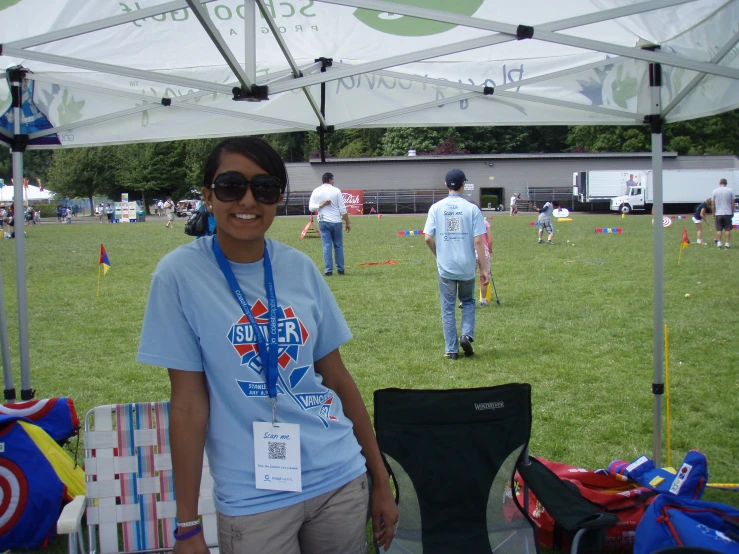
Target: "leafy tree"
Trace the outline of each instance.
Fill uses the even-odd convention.
[[[80,148],[54,150],[49,173],[49,188],[59,197],[83,197],[89,199],[91,206],[94,205],[93,196],[103,190],[108,182],[115,177],[114,158],[103,148]]]
[[[265,135],[262,138],[272,146],[285,162],[296,162],[303,161],[305,157],[305,152],[304,147],[308,133],[306,132],[293,132],[291,133],[281,133]]]
[[[700,119],[674,123],[667,125],[665,131],[665,143],[667,150],[677,152],[682,155],[725,154],[739,154],[739,109],[718,115]]]
[[[734,154],[739,152],[739,109],[714,116],[669,124],[664,127],[664,148],[668,151],[675,151],[682,155],[723,154]],[[650,129],[646,126],[571,126],[567,141],[572,151],[615,152],[651,151]]]
[[[465,149],[460,149],[456,141],[453,137],[449,136],[444,140],[441,144],[437,145],[432,154],[437,155],[447,155],[462,154],[466,154],[471,153]]]
[[[644,152],[651,150],[651,141],[649,130],[646,126],[635,127],[617,126],[578,126],[572,127],[566,141],[574,151],[606,152]]]
[[[28,150],[23,155],[24,176],[29,179],[31,183],[36,184],[38,178],[45,184],[48,178],[48,174],[53,154],[52,150]],[[12,153],[9,149],[0,146],[0,178],[3,178],[8,184],[13,176]]]
[[[10,150],[4,146],[0,146],[0,178],[2,178],[8,182],[12,175],[12,159]]]
[[[106,184],[105,191],[110,197],[117,197],[123,192],[135,191],[140,193],[142,202],[148,208],[146,197],[159,193],[165,196],[190,197],[190,188],[186,181],[186,143],[182,141],[169,142],[130,144],[117,147],[111,155],[116,161],[117,170],[115,179]]]
[[[200,139],[196,140],[187,141],[184,162],[185,175],[184,180],[189,190],[200,190],[203,185],[203,178],[205,162],[208,156],[213,149],[222,139]]]
[[[389,156],[406,155],[409,149],[414,149],[419,153],[429,153],[434,151],[438,145],[442,143],[448,137],[454,137],[455,139],[459,136],[454,128],[418,127],[411,128],[407,127],[399,127],[397,128],[389,128],[382,138],[381,142],[382,146],[382,155]],[[464,148],[464,144],[460,141],[456,141],[459,147]]]
[[[380,128],[374,129],[344,129],[325,135],[327,157],[368,157],[382,154],[381,140],[386,130]],[[320,138],[318,133],[306,133],[304,141],[305,160],[312,158],[320,157]]]

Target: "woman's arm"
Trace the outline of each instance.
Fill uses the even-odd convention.
[[[367,469],[372,481],[371,502],[371,509],[374,535],[378,545],[388,549],[394,537],[399,514],[390,486],[389,477],[384,465],[368,413],[355,382],[343,363],[338,348],[314,363],[315,371],[323,377],[323,384],[335,391],[342,403],[344,414],[353,422],[353,430],[366,461]]]
[[[171,388],[170,413],[170,442],[177,510],[177,521],[181,523],[198,520],[198,502],[203,460],[205,438],[209,414],[209,402],[204,373],[169,369]],[[176,542],[175,554],[207,553],[208,551],[202,532],[192,538]],[[190,530],[186,528],[182,532]]]

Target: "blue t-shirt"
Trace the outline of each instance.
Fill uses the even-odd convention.
[[[479,208],[458,195],[451,195],[431,206],[424,229],[424,233],[435,237],[437,264],[439,274],[442,278],[454,280],[467,281],[475,278],[476,260],[474,244],[474,237],[486,234],[483,217]]]
[[[707,207],[706,202],[703,202],[697,206],[694,213],[694,218],[699,220],[703,219],[701,213],[705,208],[707,211]]]
[[[314,372],[314,361],[322,358],[351,338],[351,334],[331,292],[316,266],[305,254],[272,240],[267,240],[274,277],[279,320],[279,369],[277,415],[280,422],[301,424],[302,493],[255,489],[253,421],[271,422],[271,411],[266,388],[266,372],[262,368],[251,326],[217,265],[212,247],[214,237],[206,237],[175,249],[161,260],[154,273],[143,325],[137,362],[186,371],[204,371],[210,400],[210,410],[206,442],[206,450],[214,483],[214,501],[218,511],[229,516],[248,515],[286,507],[334,490],[366,472],[365,461],[353,432],[352,422],[344,415],[341,400],[333,391],[322,385],[322,377]],[[229,263],[260,326],[267,333],[268,313],[262,260],[254,263]]]

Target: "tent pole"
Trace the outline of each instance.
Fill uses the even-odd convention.
[[[9,72],[13,107],[14,129],[14,136],[12,157],[14,185],[14,220],[16,263],[16,278],[21,377],[21,400],[31,400],[34,396],[34,391],[30,387],[30,365],[28,331],[28,310],[26,288],[26,267],[23,194],[23,153],[26,149],[27,135],[21,134],[21,124],[23,95],[22,83],[25,79],[25,69],[17,68]]]
[[[649,64],[649,71],[651,102],[650,115],[645,118],[651,127],[653,195],[654,283],[653,373],[652,393],[654,397],[653,424],[653,462],[661,468],[662,397],[664,393],[664,253],[662,156],[663,144],[660,89],[661,85],[661,66],[657,64]]]
[[[321,162],[325,164],[326,158],[325,135],[328,130],[333,130],[333,127],[329,128],[324,128],[324,125],[320,125],[317,129],[319,135]],[[325,82],[321,82],[320,87],[321,92],[320,107],[320,113],[325,122],[326,87]],[[315,60],[315,62],[321,62],[321,73],[326,73],[326,68],[332,66],[332,59],[330,58],[321,57]]]
[[[14,402],[16,397],[16,393],[13,381],[13,375],[11,365],[6,312],[2,275],[0,270],[0,345],[2,353],[2,360],[4,380],[4,398],[5,402]]]
[[[245,66],[244,68],[247,79],[252,83],[256,83],[256,12],[257,8],[256,4],[256,0],[244,0],[244,28]]]

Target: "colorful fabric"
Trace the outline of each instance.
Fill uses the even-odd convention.
[[[70,499],[69,493],[84,494],[84,472],[79,468],[75,468],[71,459],[45,431],[27,420],[14,415],[0,415],[0,487],[2,494],[0,505],[0,549],[36,549],[47,546],[56,533],[56,522],[65,501]]]
[[[171,452],[169,436],[169,403],[157,403],[155,415],[156,419],[158,454],[168,454]],[[165,502],[175,500],[175,495],[173,473],[172,469],[159,469],[160,496],[160,501]],[[173,518],[162,519],[162,538],[164,547],[173,547],[175,542],[173,535],[176,525],[176,520]]]
[[[52,398],[0,405],[0,415],[14,416],[27,419],[37,425],[50,435],[52,439],[58,442],[64,441],[77,434],[80,427],[80,423],[72,400],[68,398]]]

